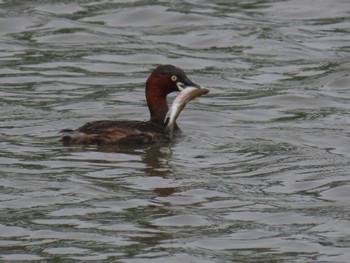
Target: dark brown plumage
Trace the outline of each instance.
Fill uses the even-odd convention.
[[[166,97],[169,93],[182,90],[188,86],[201,87],[192,82],[181,69],[171,65],[161,65],[154,70],[146,81],[146,98],[151,117],[149,121],[135,121],[119,120],[115,121],[109,120],[104,120],[87,123],[75,130],[69,129],[65,129],[61,131],[62,134],[61,141],[65,144],[140,144],[170,141],[169,133],[165,131],[165,117],[168,110],[168,106],[166,101]],[[174,131],[175,135],[180,133],[180,130],[176,124]]]

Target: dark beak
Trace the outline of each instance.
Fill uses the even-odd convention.
[[[195,83],[188,79],[187,79],[185,83],[184,82],[180,82],[180,81],[176,83],[177,86],[180,92],[187,88],[191,87],[194,88],[196,88],[200,89],[205,88]]]

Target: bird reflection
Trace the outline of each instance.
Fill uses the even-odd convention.
[[[161,143],[148,146],[141,146],[135,147],[115,145],[102,145],[97,147],[96,151],[121,153],[135,155],[139,155],[143,164],[145,165],[144,171],[147,176],[157,176],[165,178],[169,178],[174,176],[173,168],[170,164],[170,160],[172,156],[172,149],[173,143]],[[157,196],[168,196],[176,192],[181,191],[176,187],[163,187],[159,188],[154,188],[153,191]]]

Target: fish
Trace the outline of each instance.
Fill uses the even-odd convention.
[[[195,98],[203,95],[209,93],[208,89],[203,87],[197,88],[199,87],[186,87],[177,95],[173,102],[171,107],[168,111],[165,118],[165,123],[167,123],[165,130],[170,133],[169,134],[170,138],[173,139],[174,135],[174,126],[177,119],[179,115],[182,111],[188,102],[194,99]]]

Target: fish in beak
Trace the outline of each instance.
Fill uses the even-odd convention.
[[[184,88],[181,89],[181,91],[176,97],[173,102],[171,107],[167,113],[165,119],[165,123],[167,123],[166,130],[170,134],[170,138],[173,139],[174,133],[173,135],[174,129],[174,127],[176,120],[188,102],[192,100],[197,97],[201,96],[208,93],[210,91],[209,90],[203,87],[197,85],[195,86],[188,86]]]

